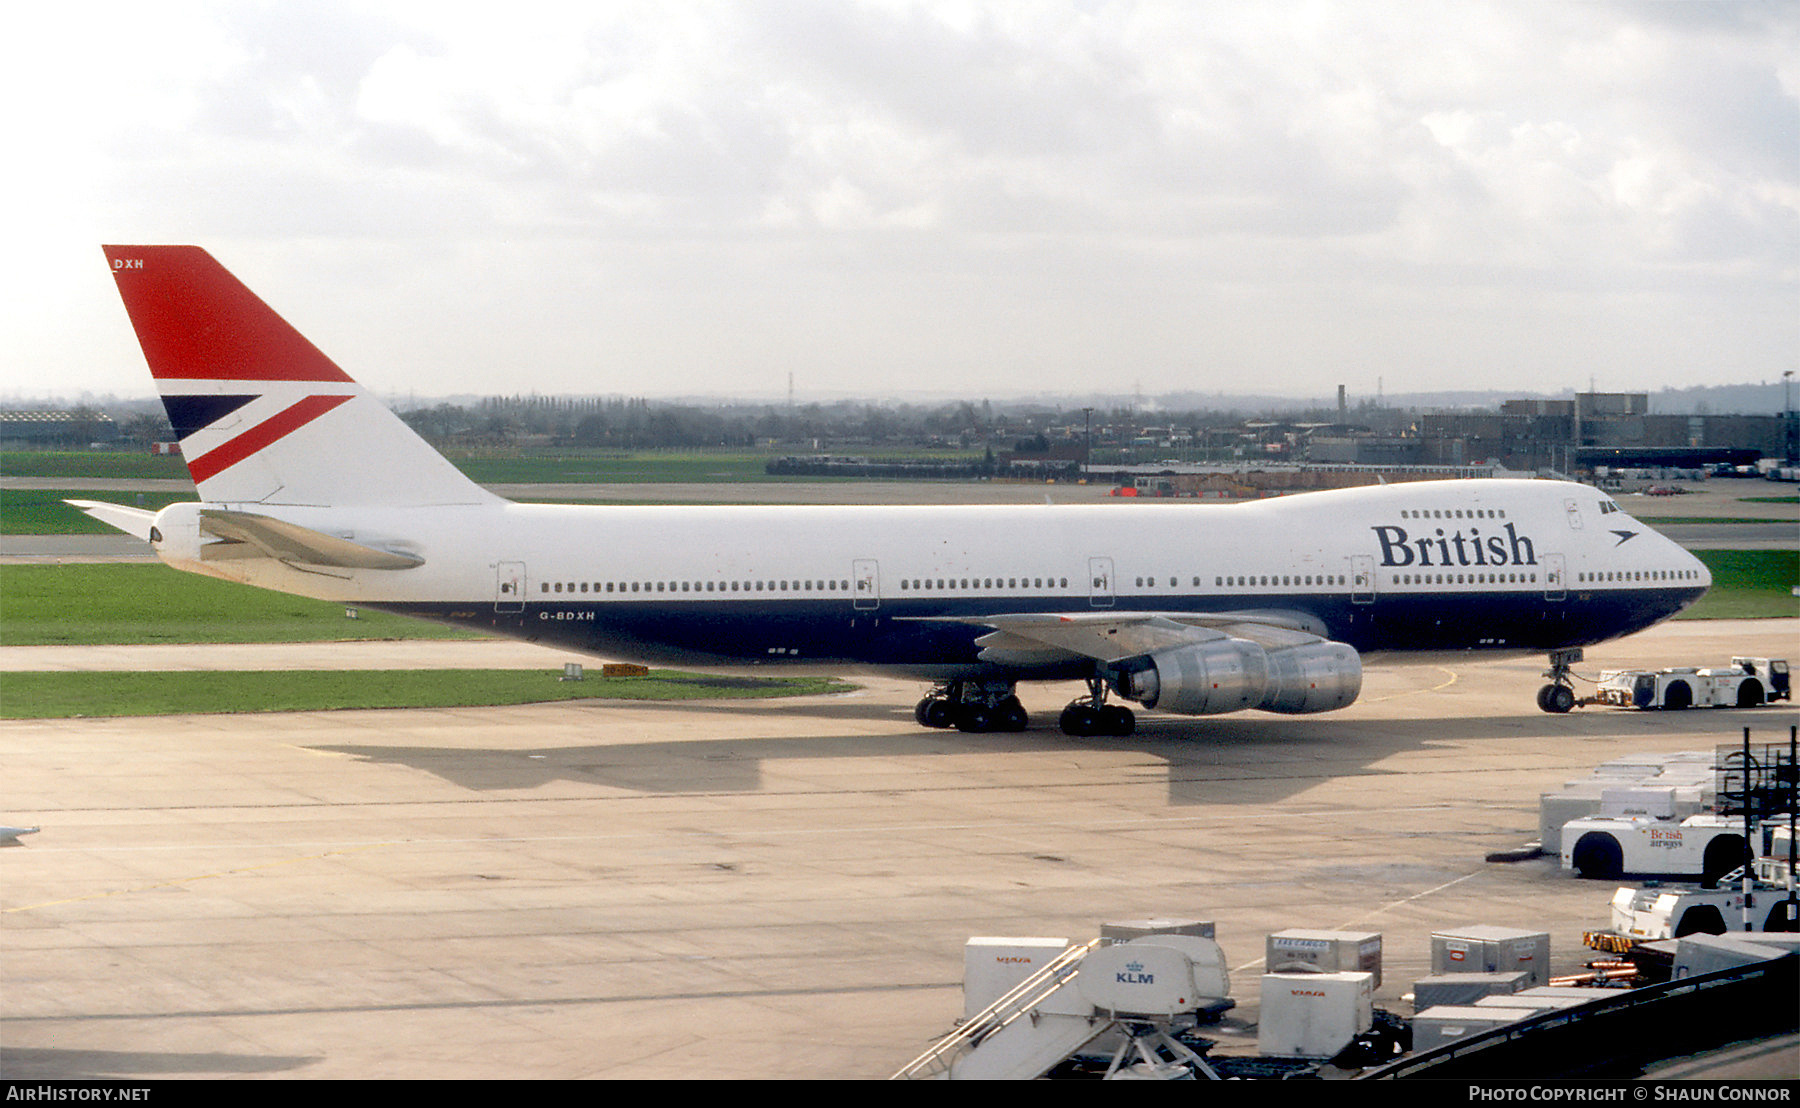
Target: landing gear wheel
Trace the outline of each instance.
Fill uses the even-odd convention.
[[[957,717],[956,706],[948,700],[942,697],[933,696],[921,700],[915,710],[915,719],[923,726],[938,729],[946,729],[955,725]]]
[[[1065,708],[1059,720],[1059,726],[1064,733],[1076,737],[1088,737],[1100,735],[1123,737],[1133,734],[1135,730],[1135,714],[1129,709],[1118,706],[1103,706],[1097,708],[1085,702],[1077,702]]]
[[[1059,720],[1060,729],[1067,735],[1078,737],[1087,737],[1099,733],[1099,720],[1097,711],[1083,702],[1070,705],[1063,710]]]
[[[1082,737],[1098,735],[1128,736],[1135,732],[1135,715],[1130,709],[1105,703],[1107,684],[1103,675],[1097,673],[1087,680],[1089,695],[1074,701],[1065,708],[1059,720],[1061,730],[1068,735]]]
[[[939,729],[955,728],[966,733],[1025,730],[1029,718],[1016,696],[1014,682],[1001,680],[954,680],[939,684],[915,705],[915,718],[921,726]]]
[[[1135,730],[1135,715],[1131,710],[1120,706],[1113,705],[1102,707],[1099,711],[1099,724],[1104,734],[1120,737],[1130,736]]]
[[[1550,679],[1550,684],[1541,687],[1537,695],[1537,702],[1540,709],[1548,713],[1564,714],[1576,707],[1577,699],[1569,683],[1572,664],[1583,659],[1583,652],[1579,648],[1552,652],[1549,656],[1550,667],[1543,675]]]
[[[966,733],[982,733],[993,730],[993,713],[986,705],[975,703],[965,703],[955,712],[955,725],[957,729]]]

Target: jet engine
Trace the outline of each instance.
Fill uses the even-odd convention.
[[[1361,690],[1362,669],[1358,653],[1346,644],[1325,640],[1271,650],[1244,639],[1227,638],[1175,648],[1145,656],[1119,680],[1119,693],[1148,707],[1189,715],[1217,714],[1252,708],[1291,714],[1317,713],[1339,709],[1355,701]]]

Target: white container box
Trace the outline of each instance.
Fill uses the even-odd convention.
[[[1517,971],[1509,973],[1480,973],[1470,972],[1438,975],[1418,979],[1414,984],[1413,993],[1414,1013],[1438,1006],[1469,1006],[1488,996],[1501,996],[1513,994],[1526,988],[1526,974]]]
[[[1258,1043],[1259,1054],[1284,1057],[1329,1058],[1339,1053],[1356,1036],[1373,1026],[1373,974],[1361,971],[1328,973],[1271,973],[1262,975]]]
[[[1418,1053],[1464,1039],[1489,1030],[1525,1019],[1538,1013],[1534,1009],[1472,1006],[1437,1006],[1418,1013],[1413,1019],[1413,1053]]]
[[[1028,937],[972,937],[965,944],[964,1019],[972,1017],[1052,961],[1069,946],[1066,938]]]
[[[1431,937],[1431,970],[1433,974],[1467,972],[1486,973],[1524,971],[1530,986],[1547,985],[1550,974],[1550,940],[1547,932],[1534,932],[1498,926],[1476,925],[1453,930],[1434,932]]]
[[[1265,965],[1268,972],[1281,973],[1297,969],[1330,972],[1367,972],[1372,974],[1376,988],[1381,986],[1382,935],[1376,932],[1353,932],[1288,929],[1268,935],[1266,940]]]

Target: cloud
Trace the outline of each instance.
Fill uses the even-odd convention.
[[[1800,256],[1800,18],[1790,4],[1533,3],[1355,4],[838,2],[530,3],[511,7],[393,3],[78,5],[33,11],[1,60],[9,103],[32,105],[3,124],[14,163],[33,167],[4,186],[12,209],[37,214],[2,295],[27,380],[137,380],[111,291],[87,268],[95,241],[137,237],[208,244],[276,303],[306,302],[393,387],[486,389],[498,363],[544,392],[745,389],[795,373],[820,387],[853,390],[887,378],[930,389],[1082,389],[1130,373],[1146,391],[1257,376],[1259,386],[1319,391],[1356,373],[1397,390],[1457,364],[1542,388],[1614,374],[1645,386],[1704,375],[1757,376],[1791,367],[1798,344],[1790,316]]]

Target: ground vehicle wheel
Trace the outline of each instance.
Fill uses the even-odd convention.
[[[1666,692],[1663,705],[1665,710],[1684,710],[1692,706],[1692,691],[1690,686],[1684,681],[1671,682]]]
[[[1725,834],[1714,837],[1708,844],[1703,855],[1702,880],[1704,884],[1713,884],[1721,877],[1744,864],[1745,843],[1741,835]]]
[[[1622,851],[1618,842],[1612,835],[1602,832],[1589,832],[1581,837],[1571,854],[1572,867],[1584,878],[1601,879],[1616,879],[1622,875],[1623,867]]]
[[[1743,682],[1739,687],[1736,706],[1740,708],[1760,706],[1765,700],[1762,686],[1759,681],[1752,679]]]
[[[1718,909],[1710,904],[1689,909],[1683,913],[1674,930],[1673,935],[1678,938],[1694,934],[1706,934],[1721,935],[1726,933],[1726,926]]]

